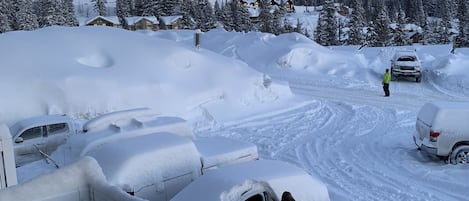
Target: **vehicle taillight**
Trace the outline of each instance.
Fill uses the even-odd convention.
[[[430,130],[429,137],[431,138],[429,138],[431,142],[436,142],[438,137],[439,137],[440,133],[441,132],[431,131]]]

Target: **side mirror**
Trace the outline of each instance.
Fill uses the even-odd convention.
[[[18,137],[15,141],[15,143],[22,143],[24,141],[22,137]]]

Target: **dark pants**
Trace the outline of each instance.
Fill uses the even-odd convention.
[[[385,84],[387,83],[383,84],[383,88],[385,95],[386,96],[390,96],[389,85],[390,84]]]

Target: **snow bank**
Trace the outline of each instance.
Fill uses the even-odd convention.
[[[101,168],[95,160],[89,157],[85,157],[75,163],[47,174],[42,175],[27,182],[20,185],[0,190],[0,200],[11,200],[50,201],[59,200],[64,201],[81,200],[95,200],[90,197],[91,194],[95,199],[139,201],[141,199],[131,196],[115,187],[108,184],[102,172]],[[47,184],[47,188],[43,186]]]
[[[240,108],[261,104],[272,103],[291,97],[288,86],[274,82],[269,87],[263,86],[264,76],[244,63],[221,56],[212,52],[173,42],[143,35],[139,33],[120,29],[101,27],[49,27],[29,32],[10,32],[0,35],[0,59],[3,67],[0,72],[0,89],[7,98],[0,100],[0,121],[11,124],[19,119],[46,114],[67,114],[79,118],[90,118],[106,112],[130,108],[149,107],[163,114],[181,116],[187,118],[199,114],[202,107],[218,102],[219,104],[228,103],[229,107]]]

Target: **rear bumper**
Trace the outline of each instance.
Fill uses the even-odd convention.
[[[414,142],[419,149],[427,153],[427,154],[437,156],[438,151],[437,148],[431,145],[428,145],[424,143],[425,142],[421,140],[415,135],[419,135],[416,133],[415,132],[413,138]]]

